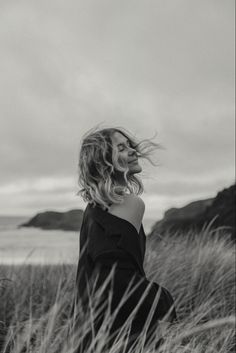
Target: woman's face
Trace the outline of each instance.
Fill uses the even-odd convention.
[[[131,147],[128,139],[122,134],[118,132],[116,132],[111,136],[113,148],[116,148],[119,156],[119,160],[120,158],[126,166],[128,166],[129,170],[129,174],[132,174],[139,173],[143,170],[139,164],[137,154],[135,149]]]

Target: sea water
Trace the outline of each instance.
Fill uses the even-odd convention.
[[[30,227],[31,228],[25,227],[18,228],[18,225],[28,221],[29,217],[22,217],[0,216],[0,263],[10,264],[29,263],[33,264],[44,263],[54,264],[59,263],[77,263],[79,256],[79,231],[46,230],[42,230],[38,228]],[[144,219],[143,224],[146,235],[150,230],[155,220],[148,219]]]

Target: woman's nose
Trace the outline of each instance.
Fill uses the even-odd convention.
[[[135,149],[131,147],[129,147],[129,153],[128,151],[129,155],[131,155],[135,154],[136,156],[136,152],[137,153]]]

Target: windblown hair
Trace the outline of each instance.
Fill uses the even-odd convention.
[[[163,148],[160,144],[153,142],[149,139],[139,141],[123,128],[118,127],[99,129],[95,127],[87,132],[82,138],[79,155],[79,164],[78,162],[79,176],[78,183],[81,188],[77,194],[81,196],[85,202],[88,202],[94,205],[97,203],[106,209],[111,203],[122,203],[125,191],[129,191],[130,193],[141,194],[144,190],[142,182],[136,175],[127,173],[129,170],[127,166],[122,165],[122,160],[119,160],[118,150],[113,148],[111,136],[116,132],[120,133],[128,139],[132,148],[136,150],[136,154],[138,158],[143,158],[148,159],[151,164],[155,165],[149,156],[152,151],[158,148]],[[118,181],[125,180],[126,188]]]

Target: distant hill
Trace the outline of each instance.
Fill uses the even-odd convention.
[[[35,227],[47,230],[54,230],[58,229],[66,231],[79,231],[81,227],[83,215],[83,210],[78,209],[74,209],[66,212],[62,212],[48,211],[39,213],[32,218],[27,222],[20,225],[19,227]]]
[[[181,208],[172,208],[166,211],[162,220],[155,223],[149,235],[154,237],[156,233],[163,232],[167,230],[171,232],[181,231],[182,232],[186,232],[192,229],[198,231],[205,225],[212,221],[214,217],[216,217],[211,226],[213,228],[224,226],[228,227],[227,230],[231,235],[232,239],[236,240],[235,227],[235,208],[236,184],[235,184],[217,193],[216,197],[192,202]]]
[[[232,239],[236,239],[235,226],[235,207],[236,183],[228,188],[223,189],[222,191],[218,192],[215,198],[210,198],[203,200],[194,201],[181,208],[172,208],[166,211],[162,220],[157,221],[152,228],[149,236],[153,236],[157,233],[165,232],[167,230],[175,232],[178,231],[184,232],[192,229],[197,231],[201,230],[204,224],[208,224],[215,218],[211,228],[217,228],[223,226],[228,227],[227,231],[231,234]],[[58,229],[72,231],[79,231],[81,226],[83,215],[83,210],[77,209],[64,212],[47,211],[36,215],[27,222],[20,225],[19,227],[37,227],[43,229]]]

